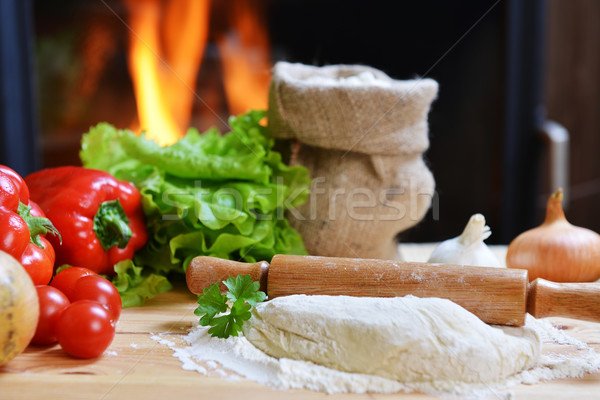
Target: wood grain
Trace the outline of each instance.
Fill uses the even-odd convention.
[[[387,260],[287,255],[276,255],[271,262],[244,263],[210,257],[195,257],[187,269],[186,279],[189,290],[199,295],[209,285],[239,274],[248,274],[256,281],[260,281],[262,290],[266,292],[269,298],[298,294],[315,295],[342,295],[362,297],[392,297],[410,295],[424,298],[437,297],[449,299],[473,313],[486,323],[519,326],[524,325],[526,311],[537,317],[560,316],[600,322],[600,283],[577,283],[557,284],[539,279],[528,285],[528,275],[526,270],[499,268],[472,267],[444,264],[431,264],[420,262],[404,262]]]
[[[192,259],[186,271],[186,280],[188,283],[188,287],[192,293],[200,294],[213,283],[218,283],[223,292],[227,288],[223,285],[222,281],[232,276],[243,275],[250,275],[252,280],[260,282],[260,290],[266,291],[267,279],[267,275],[269,264],[264,261],[253,263],[238,262],[225,259],[203,256],[199,256]]]
[[[584,283],[557,283],[538,278],[529,284],[527,306],[527,311],[532,315],[538,318],[554,316],[569,316],[577,319],[600,322],[600,283],[596,282]]]
[[[439,264],[435,265],[418,262],[404,262],[374,259],[281,255],[275,255],[270,264],[263,262],[249,264],[209,257],[195,257],[187,268],[186,279],[189,290],[198,295],[211,284],[239,274],[250,274],[253,279],[261,282],[261,289],[271,298],[295,294],[388,297],[411,295],[419,297],[439,297],[451,300],[475,314],[486,323],[519,326],[524,324],[525,318],[528,280],[526,271],[517,269],[470,267]]]
[[[315,400],[338,400],[342,399],[361,400],[385,399],[412,400],[437,399],[423,394],[400,394],[386,395],[374,394],[332,395],[304,390],[280,391],[245,380],[231,381],[218,376],[204,376],[192,371],[183,370],[179,361],[173,357],[170,349],[151,339],[151,335],[169,332],[181,338],[198,318],[192,313],[197,303],[181,281],[173,291],[161,294],[142,307],[123,310],[114,342],[104,355],[95,360],[80,360],[69,357],[57,346],[46,348],[31,347],[4,366],[0,368],[0,399],[5,400],[21,399],[102,400],[125,399],[163,400],[173,398],[189,399],[258,400],[302,399]],[[521,385],[511,389],[515,399],[593,399],[600,391],[600,374],[596,373],[579,379],[564,380],[532,385]],[[600,352],[600,324],[564,319],[552,319],[570,335],[586,342]]]
[[[527,276],[526,271],[444,265],[434,265],[422,263],[364,259],[277,255],[272,259],[268,275],[267,292],[270,298],[301,293],[311,295],[335,295],[389,297],[411,295],[419,297],[442,297],[453,301],[470,311],[487,323],[523,326],[525,316],[527,285]]]

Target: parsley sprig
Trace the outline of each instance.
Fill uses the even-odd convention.
[[[219,287],[216,283],[205,289],[202,294],[198,296],[198,306],[193,313],[200,317],[199,324],[203,326],[211,326],[208,332],[212,337],[227,338],[230,336],[237,336],[241,330],[243,323],[251,317],[251,308],[266,299],[266,294],[259,290],[260,285],[259,282],[253,282],[250,275],[239,275],[236,277],[230,277],[222,283],[228,288],[227,294],[221,294]]]

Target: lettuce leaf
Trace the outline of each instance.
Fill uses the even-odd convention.
[[[193,257],[204,255],[253,262],[260,260],[269,260],[276,254],[307,254],[302,239],[285,218],[285,212],[306,201],[310,182],[308,170],[301,166],[289,166],[282,162],[281,154],[273,150],[274,140],[270,138],[266,127],[260,124],[265,115],[264,111],[251,111],[228,120],[232,131],[223,135],[213,128],[202,134],[192,127],[181,140],[170,146],[161,147],[154,142],[127,130],[120,130],[107,123],[99,123],[83,136],[80,157],[85,167],[105,170],[119,179],[132,181],[140,191],[149,235],[148,244],[135,255],[134,265],[144,267],[137,280],[130,280],[122,293],[134,292],[139,285],[158,286],[163,283],[149,283],[141,278],[156,275],[164,277],[172,273],[183,273]]]
[[[127,307],[138,306],[144,303],[146,299],[152,298],[157,294],[170,290],[173,287],[166,277],[152,273],[143,274],[142,267],[137,266],[130,260],[125,260],[115,264],[115,269],[116,275],[112,278],[112,282],[120,293],[123,308]]]

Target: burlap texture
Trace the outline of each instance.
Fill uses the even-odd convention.
[[[276,63],[270,88],[268,121],[271,133],[277,138],[297,139],[301,144],[292,161],[310,169],[313,180],[309,201],[288,215],[293,226],[301,233],[310,254],[325,256],[398,259],[396,235],[420,222],[430,206],[435,186],[433,176],[423,161],[422,154],[429,146],[427,116],[431,103],[437,94],[438,84],[431,79],[400,81],[393,80],[382,72],[368,67],[344,65],[321,67],[284,63]],[[366,70],[377,78],[377,84],[337,84],[336,80],[357,75]]]
[[[438,92],[438,83],[431,79],[413,80],[393,80],[381,71],[369,67],[352,65],[338,65],[318,67],[280,62],[275,65],[270,87],[269,102],[269,124],[271,131],[281,138],[297,138],[303,143],[324,148],[347,150],[370,154],[411,154],[424,151],[429,147],[427,117],[430,105]],[[383,85],[325,85],[313,78],[338,79],[357,75],[362,72],[371,72]]]

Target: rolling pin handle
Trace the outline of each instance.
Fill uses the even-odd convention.
[[[527,310],[531,315],[537,318],[552,317],[563,317],[596,322],[600,322],[600,284],[596,282],[584,283],[557,283],[538,278],[529,284],[528,289]]]
[[[204,289],[209,287],[212,283],[218,283],[222,292],[228,291],[222,282],[230,277],[234,277],[238,275],[250,275],[253,281],[260,281],[260,290],[266,292],[267,286],[267,280],[269,265],[266,261],[262,261],[254,263],[246,263],[212,257],[202,256],[193,258],[186,271],[186,282],[190,291],[195,294],[202,294]]]

